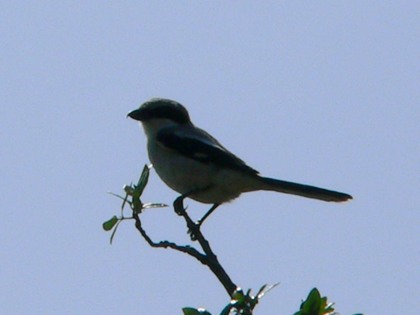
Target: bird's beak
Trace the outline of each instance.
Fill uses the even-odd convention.
[[[127,114],[127,117],[129,117],[133,119],[138,121],[142,121],[144,119],[144,115],[142,110],[141,109],[137,109],[132,111]]]

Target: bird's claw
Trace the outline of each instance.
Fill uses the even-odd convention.
[[[194,227],[193,228],[189,228],[187,232],[189,234],[192,241],[196,241],[197,239],[196,231],[197,232],[201,231],[200,230],[201,223],[200,222],[200,221],[198,221],[194,223]]]
[[[178,215],[182,215],[185,210],[183,203],[184,197],[182,196],[178,196],[180,197],[176,198],[173,204],[174,209],[175,211]]]

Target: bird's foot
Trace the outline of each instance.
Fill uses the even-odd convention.
[[[174,202],[173,205],[175,211],[178,215],[182,216],[184,213],[186,209],[187,208],[184,208],[183,202],[185,197],[182,195],[178,197],[177,197]]]
[[[187,233],[189,234],[192,241],[196,241],[197,239],[197,234],[200,233],[200,227],[201,225],[199,221],[193,223],[194,225],[189,227]]]

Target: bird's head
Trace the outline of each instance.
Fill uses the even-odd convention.
[[[179,125],[186,125],[191,124],[191,121],[188,112],[184,106],[177,102],[169,99],[157,98],[152,98],[144,103],[137,109],[130,112],[127,116],[142,123],[147,135],[151,133],[155,134],[157,132],[162,128]]]

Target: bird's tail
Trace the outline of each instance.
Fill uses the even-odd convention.
[[[264,177],[258,177],[263,185],[262,189],[264,190],[275,191],[290,194],[297,195],[309,198],[332,202],[342,202],[353,198],[351,195],[345,193],[334,191],[312,186],[306,185],[285,181]]]

